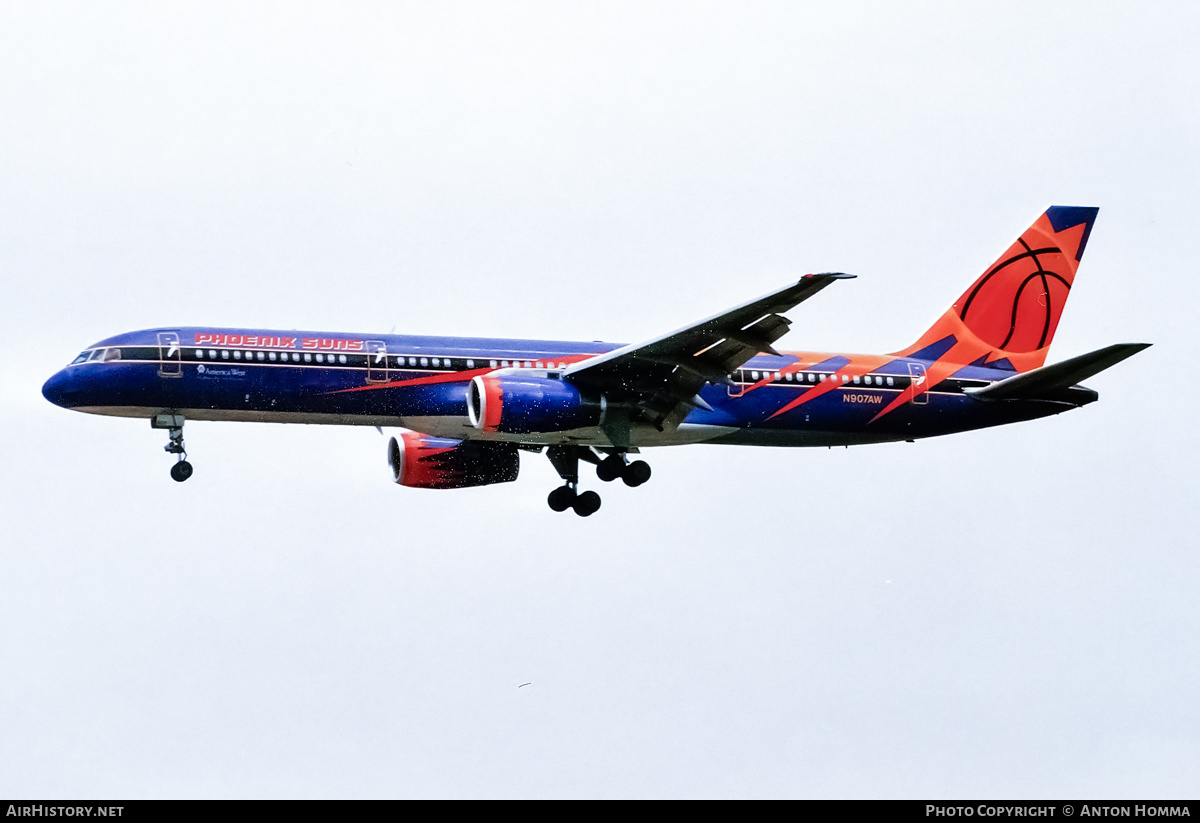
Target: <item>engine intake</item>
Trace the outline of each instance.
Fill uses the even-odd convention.
[[[475,377],[469,386],[468,413],[471,424],[482,431],[518,434],[562,431],[598,425],[602,420],[606,404],[603,397],[595,398],[584,395],[575,385],[561,380],[537,376],[488,374]]]
[[[513,481],[517,479],[519,468],[519,455],[516,445],[511,443],[467,441],[435,437],[414,432],[404,432],[399,439],[392,437],[388,447],[388,462],[392,469],[394,482],[402,486],[441,489],[464,488]]]

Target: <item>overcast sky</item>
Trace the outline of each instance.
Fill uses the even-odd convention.
[[[587,4],[17,3],[0,5],[0,248],[3,447],[0,453],[0,797],[1192,797],[1200,795],[1196,383],[1184,368],[1194,353],[1200,133],[1200,14],[1193,3],[602,3]],[[702,318],[818,270],[856,273],[795,310],[782,349],[889,352],[911,343],[1051,203],[1101,207],[1050,361],[1125,341],[1155,346],[1089,381],[1102,401],[1055,418],[915,443],[813,451],[702,446],[648,451],[655,477],[639,489],[599,484],[605,506],[591,519],[550,512],[544,497],[559,481],[544,457],[526,454],[518,483],[442,493],[392,485],[384,439],[374,429],[190,422],[185,433],[195,477],[172,483],[164,435],[144,422],[68,413],[41,398],[41,383],[87,345],[124,330],[182,324],[636,342]]]

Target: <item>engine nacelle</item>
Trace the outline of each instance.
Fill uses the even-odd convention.
[[[605,402],[603,397],[593,398],[585,395],[573,384],[557,379],[531,375],[490,374],[474,377],[469,386],[468,415],[471,423],[481,431],[519,434],[563,431],[598,425],[603,417]]]
[[[444,489],[472,487],[513,481],[517,479],[519,468],[519,456],[517,446],[511,443],[467,441],[434,437],[414,432],[405,432],[398,438],[391,438],[388,449],[388,459],[395,483],[411,487]]]

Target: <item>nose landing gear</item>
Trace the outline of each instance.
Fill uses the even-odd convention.
[[[169,443],[163,448],[166,452],[177,455],[177,461],[170,471],[171,478],[177,482],[186,481],[193,473],[193,467],[186,459],[186,453],[183,437],[184,416],[178,414],[166,413],[160,413],[151,419],[152,429],[168,429]]]

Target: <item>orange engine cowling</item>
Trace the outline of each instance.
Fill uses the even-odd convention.
[[[403,486],[441,489],[462,488],[515,481],[519,471],[519,456],[517,446],[511,443],[467,441],[435,437],[414,432],[404,432],[399,439],[392,437],[388,447],[388,461],[392,470],[394,482]]]

